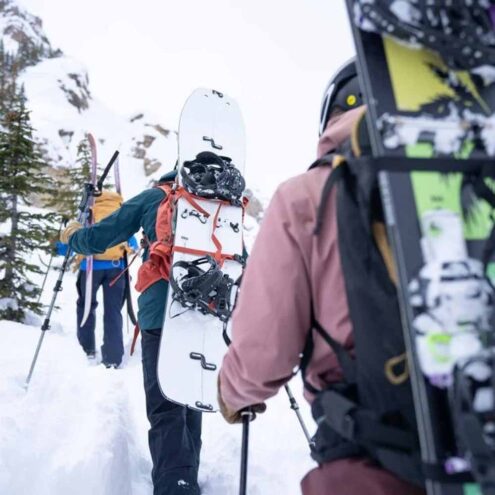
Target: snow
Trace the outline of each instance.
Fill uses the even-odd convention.
[[[40,319],[31,326],[0,320],[0,457],[0,494],[11,495],[152,495],[150,476],[151,464],[147,443],[148,422],[146,418],[139,345],[133,358],[126,355],[123,369],[114,370],[89,362],[78,345],[75,333],[75,275],[68,271],[57,303],[60,308],[52,315],[52,329],[45,336],[39,359],[28,392],[23,386],[40,333]],[[283,392],[268,402],[268,411],[251,424],[251,434],[248,483],[250,495],[274,493],[293,495],[300,494],[299,481],[312,465],[304,436]],[[238,491],[241,437],[241,427],[228,425],[219,414],[204,414],[203,445],[200,481],[203,495],[231,495]],[[299,402],[305,419],[313,430],[309,409],[300,395],[301,385],[298,378],[292,388]],[[52,269],[42,301],[48,304],[58,272]],[[124,326],[126,350],[133,330],[127,333]],[[101,342],[101,324],[98,324],[98,334]]]
[[[12,4],[6,6],[5,10],[0,18],[0,35],[3,38],[5,50],[9,52],[16,52],[19,47],[19,43],[11,33],[18,31],[23,33],[29,38],[33,45],[43,46],[47,49],[51,47],[43,34],[40,23],[38,23],[38,18],[30,14],[23,8],[17,4],[12,2]]]
[[[377,123],[380,129],[384,134],[384,145],[390,149],[395,149],[401,146],[414,145],[420,142],[420,134],[428,133],[435,150],[441,154],[449,155],[461,152],[465,139],[470,136],[470,129],[482,128],[481,137],[488,156],[495,156],[495,139],[493,131],[495,124],[495,116],[487,116],[466,110],[461,115],[455,106],[451,104],[448,116],[443,117],[442,121],[426,113],[417,117],[397,116],[386,113],[381,116]]]
[[[68,271],[51,320],[51,329],[45,336],[37,365],[28,391],[24,385],[39,336],[42,319],[29,314],[24,325],[0,320],[0,495],[152,495],[151,462],[147,442],[147,423],[139,346],[133,358],[128,356],[132,331],[125,325],[126,358],[121,369],[113,370],[88,361],[77,343],[75,319],[75,275]],[[97,137],[99,162],[104,166],[115,149],[119,149],[123,193],[125,200],[137,194],[175,165],[178,135],[148,112],[138,118],[119,115],[89,94],[87,70],[77,61],[67,55],[43,60],[21,73],[20,83],[24,85],[36,137],[55,166],[74,166],[78,144],[89,131]],[[252,424],[250,448],[249,493],[255,495],[280,492],[289,495],[299,494],[299,480],[313,465],[305,438],[283,392],[268,402],[268,411]],[[204,414],[203,445],[200,481],[203,495],[230,495],[238,491],[241,438],[241,426],[228,426],[219,414]],[[36,19],[27,16],[18,26],[37,43],[48,43]],[[0,34],[8,50],[17,50],[17,44],[4,30],[19,21],[0,15]],[[301,384],[298,378],[292,387],[310,430],[314,429],[309,410],[301,395]],[[246,244],[249,250],[259,228],[254,219],[246,216]],[[145,151],[148,160],[161,162],[162,166],[151,174],[145,174],[143,157],[138,158],[137,148]],[[41,302],[48,304],[58,272],[51,270]],[[83,104],[78,107],[70,103],[70,96],[76,95]],[[102,313],[98,311],[97,333],[100,342]],[[9,221],[0,225],[0,234],[8,231]],[[2,299],[0,305],[10,304],[13,300]]]
[[[17,300],[13,298],[0,298],[0,310],[5,310],[9,308],[15,310],[19,309],[18,308]]]

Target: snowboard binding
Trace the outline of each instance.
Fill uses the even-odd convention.
[[[198,310],[202,314],[215,316],[224,322],[228,321],[233,310],[232,297],[236,292],[237,283],[221,271],[220,266],[210,255],[191,261],[177,261],[172,267],[170,279],[170,283],[173,290],[173,300],[185,308]],[[202,265],[209,265],[205,270]]]
[[[195,159],[190,161],[186,161],[181,168],[181,175],[183,186],[190,193],[205,198],[218,199],[228,201],[237,206],[241,206],[241,199],[245,186],[245,181],[238,169],[232,164],[230,158],[222,157],[211,152],[202,152],[197,155]]]
[[[410,45],[424,47],[439,53],[451,69],[471,69],[486,65],[495,65],[495,36],[489,10],[495,5],[494,0],[463,0],[455,2],[446,2],[442,0],[434,0],[427,3],[408,0],[400,2],[393,0],[379,0],[372,2],[364,0],[356,0],[354,16],[363,30],[375,32],[395,38]]]
[[[495,356],[492,348],[475,356],[456,368],[454,384],[451,396],[453,415],[454,427],[460,448],[464,451],[464,469],[462,464],[457,463],[457,467],[466,471],[471,470],[476,480],[480,483],[484,494],[495,494],[495,403],[494,399],[495,387]]]

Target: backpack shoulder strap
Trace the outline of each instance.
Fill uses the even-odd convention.
[[[314,235],[319,235],[323,224],[326,205],[332,189],[337,182],[343,178],[347,168],[347,163],[342,155],[332,155],[332,159],[331,166],[333,167],[323,187],[316,216],[316,223],[313,231]],[[312,167],[320,166],[317,161]]]
[[[160,183],[154,186],[155,188],[160,189],[168,196],[173,187],[174,182],[162,182],[164,183]]]
[[[351,132],[350,145],[353,157],[370,156],[371,154],[371,145],[366,119],[366,111],[365,107],[358,117],[353,127]]]
[[[315,395],[321,391],[310,384],[306,378],[306,371],[313,354],[314,347],[313,330],[317,332],[329,346],[335,354],[343,373],[346,384],[354,384],[356,381],[356,365],[354,360],[348,351],[326,331],[316,318],[313,304],[311,304],[311,327],[308,332],[304,348],[302,354],[300,365],[304,387],[311,393]]]

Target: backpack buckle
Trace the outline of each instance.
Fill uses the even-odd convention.
[[[345,438],[349,440],[353,440],[355,437],[356,427],[356,423],[354,419],[350,414],[347,414],[343,416],[341,426],[341,435]]]
[[[356,432],[356,421],[352,414],[352,413],[356,408],[356,404],[341,394],[332,389],[321,392],[321,404],[327,424],[336,432],[344,438],[352,442],[355,438]]]

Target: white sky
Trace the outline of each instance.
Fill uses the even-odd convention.
[[[142,110],[153,113],[168,127],[177,129],[181,107],[192,90],[201,86],[214,88],[229,94],[238,100],[245,119],[247,136],[247,181],[269,192],[279,182],[306,169],[314,158],[317,140],[319,109],[322,92],[330,76],[354,51],[343,0],[83,0],[20,0],[32,13],[43,18],[45,30],[53,45],[84,63],[89,72],[91,93],[117,112],[126,115]]]

